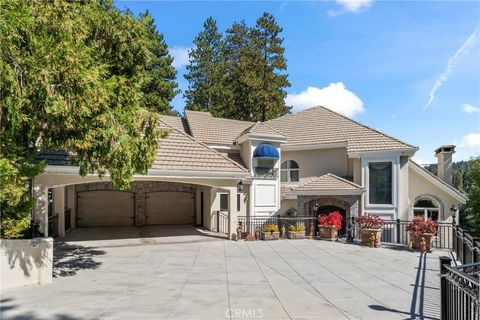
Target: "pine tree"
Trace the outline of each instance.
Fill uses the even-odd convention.
[[[226,74],[226,68],[224,54],[224,43],[222,35],[218,30],[216,22],[211,16],[204,22],[203,29],[194,40],[195,47],[189,53],[189,58],[190,62],[187,67],[188,73],[184,76],[189,82],[189,86],[184,95],[186,99],[186,109],[204,111],[208,111],[217,116],[224,116],[228,95],[225,84]]]
[[[261,80],[262,84],[257,94],[259,99],[258,103],[259,115],[261,121],[265,121],[288,113],[291,108],[286,106],[284,100],[286,96],[285,88],[290,86],[288,79],[288,75],[279,73],[287,69],[286,60],[284,56],[285,49],[282,46],[283,39],[278,36],[283,30],[276,22],[274,16],[266,12],[257,21],[251,33],[254,46],[260,50],[261,60],[257,61],[257,66],[261,73]]]

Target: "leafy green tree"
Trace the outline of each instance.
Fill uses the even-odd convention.
[[[222,34],[219,31],[215,20],[211,16],[204,22],[203,29],[194,40],[195,47],[189,51],[189,65],[186,66],[188,73],[184,76],[189,82],[189,86],[184,95],[186,99],[186,104],[185,108],[190,110],[205,111],[211,112],[214,116],[225,116],[225,112],[229,95],[226,86],[226,63],[224,55],[224,43]]]
[[[154,158],[159,139],[164,134],[157,129],[158,113],[171,113],[169,102],[176,93],[175,71],[171,65],[172,61],[162,36],[155,31],[151,17],[145,14],[137,18],[127,11],[122,13],[115,8],[110,0],[84,1],[46,1],[38,0],[26,1],[4,0],[0,6],[0,149],[0,175],[2,182],[1,210],[2,236],[14,236],[21,233],[14,230],[28,216],[32,201],[28,192],[28,180],[42,172],[44,164],[32,164],[36,153],[41,150],[65,150],[71,153],[82,175],[95,172],[101,175],[108,173],[114,185],[120,188],[128,187],[135,173],[146,173]]]
[[[468,175],[468,180],[470,183],[468,193],[468,200],[465,206],[464,210],[471,233],[477,236],[480,236],[480,157],[470,161],[470,169]]]

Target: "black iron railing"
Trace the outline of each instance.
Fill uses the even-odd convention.
[[[58,221],[59,217],[58,214],[54,214],[56,215],[49,216],[48,219],[48,236],[51,237],[55,238],[58,237]]]
[[[453,229],[453,250],[456,254],[456,258],[463,264],[470,263],[480,262],[480,239],[472,236],[462,227],[454,224]]]
[[[287,231],[290,225],[298,226],[302,224],[305,226],[305,233],[307,236],[312,225],[315,229],[316,223],[316,218],[309,216],[283,217],[273,216],[258,217],[238,216],[238,222],[242,229],[242,233],[249,233],[255,235],[257,230],[262,231],[264,227],[268,224],[273,224],[277,226],[280,232],[284,226]]]
[[[228,214],[225,213],[220,211],[214,211],[212,212],[212,216],[214,223],[214,229],[213,231],[221,233],[224,233],[228,235],[229,232],[228,227],[228,222],[229,224],[228,218]]]
[[[65,231],[71,228],[71,209],[69,208],[64,211],[64,221]]]
[[[451,266],[452,259],[448,257],[440,257],[440,287],[441,309],[441,320],[480,320],[480,281],[479,277],[480,273],[480,263],[465,264],[458,266]]]
[[[277,168],[265,167],[254,167],[254,177],[257,178],[269,180],[276,180],[278,176],[278,170]]]

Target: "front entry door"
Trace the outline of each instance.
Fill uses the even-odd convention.
[[[337,211],[339,211],[342,215],[343,219],[342,223],[342,227],[338,232],[338,236],[341,237],[345,237],[346,235],[347,220],[346,217],[346,210],[343,209],[339,207],[333,206],[322,206],[317,208],[316,214],[317,218],[320,215],[327,215],[332,212]]]

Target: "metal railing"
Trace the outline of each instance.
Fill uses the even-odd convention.
[[[440,280],[441,320],[480,320],[480,263],[465,264],[458,266],[451,266],[452,259],[448,257],[440,257]]]
[[[278,176],[278,168],[264,167],[254,167],[254,177],[268,180],[276,180]]]
[[[454,224],[453,229],[453,250],[456,254],[456,258],[463,264],[470,263],[480,262],[480,239],[472,236],[462,227]]]
[[[55,238],[58,237],[58,225],[59,215],[57,214],[53,215],[48,217],[48,236],[51,237]]]
[[[280,232],[284,226],[287,231],[288,227],[292,225],[297,226],[302,224],[305,225],[305,234],[308,234],[311,226],[316,227],[316,218],[309,216],[283,217],[273,216],[258,217],[238,216],[238,222],[242,227],[242,232],[247,233],[254,235],[257,230],[262,231],[265,225],[269,224],[273,224],[277,226]]]
[[[69,208],[64,211],[64,221],[65,231],[71,228],[71,209]]]
[[[381,235],[381,242],[394,244],[409,245],[410,235],[408,231],[408,226],[413,222],[411,221],[397,219],[395,220],[384,220],[384,224]],[[431,247],[445,249],[453,249],[453,244],[452,238],[453,232],[453,224],[446,222],[437,222],[437,232],[431,237]],[[355,238],[358,239],[360,227],[356,222],[355,218],[351,218],[355,231]],[[344,219],[344,223],[350,223],[350,221]]]
[[[214,227],[213,231],[226,234],[228,235],[229,232],[228,227],[229,222],[228,219],[228,214],[225,213],[220,211],[213,211],[212,213],[212,217],[214,220]]]

